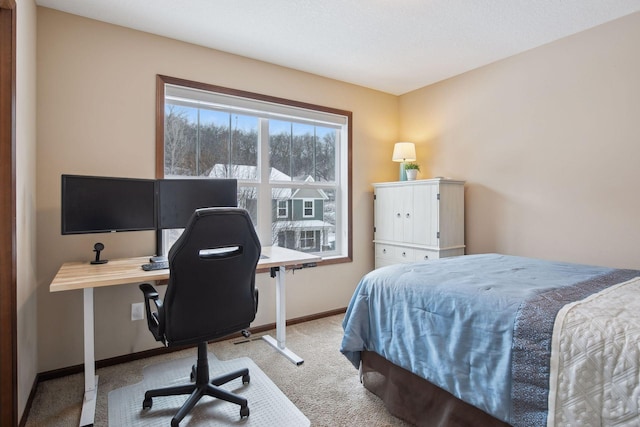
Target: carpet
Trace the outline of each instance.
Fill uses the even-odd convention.
[[[204,396],[192,411],[181,421],[180,426],[221,426],[240,425],[244,427],[259,426],[274,426],[309,427],[310,421],[282,392],[250,358],[243,357],[226,361],[221,361],[209,352],[209,363],[211,378],[238,369],[249,368],[250,384],[243,384],[240,377],[221,387],[231,392],[239,394],[247,398],[250,411],[249,418],[240,419],[239,405]],[[142,409],[145,390],[156,388],[187,383],[195,357],[189,357],[144,367],[143,372],[144,379],[139,383],[113,390],[108,395],[108,414],[109,426],[114,427],[126,426],[137,427],[166,426],[188,396],[153,397],[153,407],[147,411]]]

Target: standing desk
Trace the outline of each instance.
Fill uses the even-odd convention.
[[[93,288],[161,280],[169,279],[169,269],[150,271],[143,271],[140,265],[148,263],[148,257],[131,258],[111,260],[105,264],[93,265],[86,262],[71,262],[63,264],[50,285],[50,292],[74,290],[83,289],[84,325],[84,363],[85,389],[80,426],[89,426],[94,424],[98,378],[95,374],[94,319],[94,303]],[[274,246],[262,248],[262,255],[256,267],[271,269],[271,275],[276,278],[276,338],[266,335],[262,338],[297,365],[303,364],[303,360],[286,347],[286,312],[285,289],[285,267],[310,264],[322,260],[318,256],[289,249]]]

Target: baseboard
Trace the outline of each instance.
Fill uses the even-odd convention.
[[[31,390],[22,415],[19,422],[18,427],[25,427],[28,417],[28,415],[32,406],[40,379],[40,374],[36,374],[34,381],[32,385]]]
[[[102,368],[128,362],[182,350],[188,348],[197,346],[184,346],[182,347],[161,347],[96,361],[96,369]],[[84,372],[84,364],[76,365],[44,372],[38,374],[27,404],[27,408],[29,408],[39,382],[45,381]],[[287,326],[341,314],[346,312],[346,307],[291,319],[286,322]],[[275,328],[275,323],[271,323],[248,330],[253,334],[261,333]],[[231,335],[211,342],[227,340],[235,337]],[[243,337],[238,333],[237,338]],[[26,415],[21,418],[26,420]],[[25,415],[28,411],[25,408]]]

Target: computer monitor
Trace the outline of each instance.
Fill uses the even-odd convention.
[[[196,209],[210,207],[237,207],[237,179],[190,178],[188,179],[161,179],[157,180],[158,219],[157,228],[161,230],[164,229],[185,228],[188,221]]]
[[[165,260],[162,230],[171,229],[182,229],[186,227],[188,221],[196,209],[210,207],[237,207],[237,179],[185,178],[177,178],[175,179],[159,179],[156,186],[158,207],[157,212],[156,254],[151,260]]]
[[[129,231],[152,230],[156,229],[156,219],[155,180],[151,179],[118,178],[108,177],[73,175],[62,175],[61,180],[62,197],[61,204],[61,231],[62,235],[75,234],[98,233]]]

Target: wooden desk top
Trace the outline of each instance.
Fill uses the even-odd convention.
[[[87,262],[69,262],[63,264],[50,285],[50,292],[118,285],[132,283],[138,283],[148,281],[165,280],[169,278],[169,269],[150,271],[145,271],[140,267],[149,261],[149,256],[123,259],[114,259],[105,264],[94,265]],[[261,258],[258,262],[258,268],[268,268],[316,262],[320,261],[321,257],[306,253],[279,247],[263,247],[262,254],[268,258]]]

